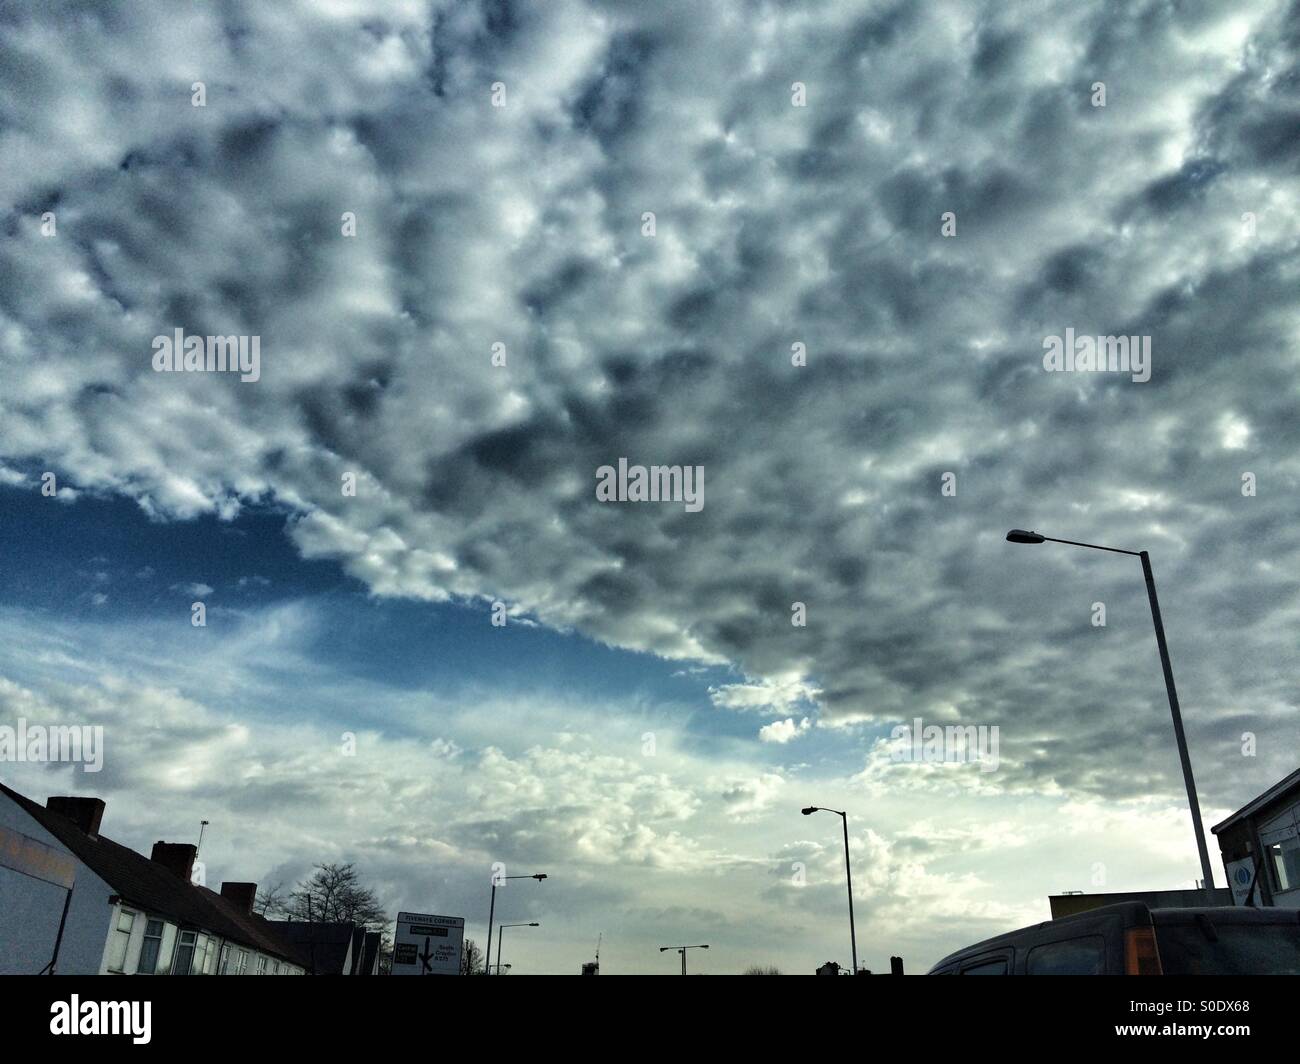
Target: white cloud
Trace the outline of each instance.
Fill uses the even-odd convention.
[[[796,675],[788,674],[752,683],[721,685],[710,689],[710,699],[717,708],[740,710],[755,710],[771,713],[778,713],[799,706],[805,706],[815,702],[817,690]]]
[[[785,744],[806,733],[812,728],[810,718],[804,717],[797,723],[791,718],[775,721],[760,728],[758,734],[760,741],[767,743]]]
[[[196,599],[201,599],[213,594],[214,588],[207,584],[199,582],[194,582],[190,583],[172,585],[171,590],[177,591],[186,596]]]

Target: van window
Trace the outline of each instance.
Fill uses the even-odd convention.
[[[1103,936],[1085,936],[1038,946],[1029,951],[1026,967],[1026,975],[1099,975],[1105,972],[1105,944]]]
[[[970,967],[965,968],[961,971],[961,975],[1007,975],[1007,962],[1005,956],[980,962]]]

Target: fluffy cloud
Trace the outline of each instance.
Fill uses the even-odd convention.
[[[1284,518],[1299,474],[1289,390],[1295,366],[1293,99],[1285,4],[1133,6],[1120,13],[1067,4],[1029,33],[1015,6],[765,6],[482,3],[402,5],[370,18],[364,5],[231,5],[215,10],[145,4],[74,20],[75,3],[7,14],[7,47],[20,80],[4,129],[10,214],[0,305],[5,460],[51,462],[80,487],[128,493],[161,517],[233,511],[250,499],[285,503],[305,554],[336,559],[381,594],[504,597],[544,622],[658,654],[737,664],[752,681],[718,692],[723,706],[805,689],[828,720],[901,717],[936,700],[1064,752],[1107,736],[1111,770],[1085,771],[1066,753],[1039,770],[1073,786],[1132,790],[1134,756],[1166,735],[1136,574],[1112,559],[1009,551],[999,537],[1013,523],[1154,549],[1196,747],[1225,757],[1244,718],[1266,735],[1291,707],[1280,635],[1296,617],[1296,536]],[[1155,376],[1148,386],[1041,372],[1041,338],[1065,328],[1153,335]],[[704,512],[594,502],[594,469],[620,456],[706,465],[709,492]],[[261,382],[150,372],[150,337],[174,329],[262,336]],[[1094,600],[1112,605],[1108,630],[1085,624]],[[1156,783],[1176,788],[1173,759],[1163,758]],[[807,628],[789,625],[791,602],[807,603]],[[191,107],[192,81],[206,80],[207,107]],[[940,236],[940,214],[957,214],[957,237]],[[1259,478],[1256,498],[1239,493],[1243,471]],[[39,234],[44,209],[57,215],[57,236]],[[342,212],[357,214],[358,236],[341,235]],[[940,495],[941,473],[956,473],[957,495]],[[807,345],[808,366],[791,366],[793,342]],[[807,86],[807,107],[791,106],[793,81]],[[1095,81],[1106,82],[1107,106],[1090,106]],[[642,237],[642,212],[656,213],[656,236]]]
[[[806,733],[811,728],[811,721],[806,716],[796,723],[792,718],[775,721],[760,728],[758,735],[760,741],[770,743],[785,744]]]

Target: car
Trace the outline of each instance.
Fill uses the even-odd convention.
[[[1152,908],[1142,902],[1129,900],[1009,932],[962,949],[937,962],[928,975],[1005,975],[1009,974],[1088,975],[1207,975],[1300,974],[1300,911],[1291,909],[1232,907]]]

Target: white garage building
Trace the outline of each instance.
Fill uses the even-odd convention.
[[[1217,838],[1235,904],[1300,909],[1300,769],[1267,790],[1212,829]]]

